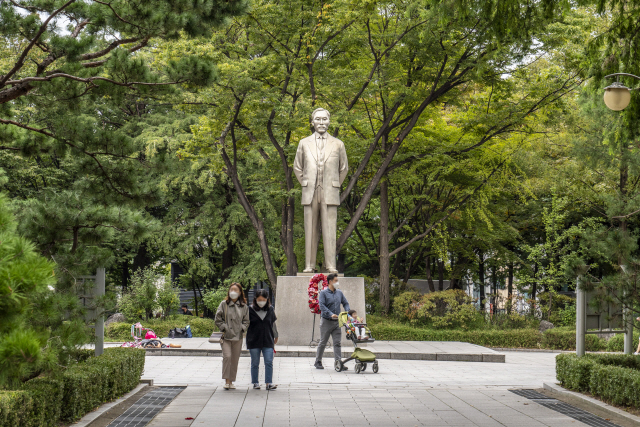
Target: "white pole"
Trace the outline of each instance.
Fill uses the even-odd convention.
[[[95,348],[95,355],[98,356],[102,354],[104,350],[104,316],[101,308],[97,308],[95,312],[100,312],[100,315],[96,317],[95,330],[96,341]],[[98,268],[96,274],[94,297],[94,305],[97,299],[105,295],[105,287],[106,277],[105,268]]]
[[[632,310],[625,303],[623,311],[624,328],[626,331],[624,335],[624,353],[630,356],[633,352],[633,325]]]
[[[576,285],[576,296],[577,294],[576,303],[576,354],[582,357],[585,353],[586,317],[586,293],[581,287],[578,278]]]

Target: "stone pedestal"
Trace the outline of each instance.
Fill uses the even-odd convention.
[[[308,305],[308,288],[311,277],[305,276],[278,276],[277,297],[276,305],[277,325],[279,336],[278,345],[299,346],[308,346],[312,337],[314,316]],[[364,279],[360,277],[339,277],[340,289],[344,294],[349,303],[350,307],[358,312],[358,316],[366,320],[364,284]],[[315,320],[315,340],[319,340],[320,336],[319,328],[320,316],[318,313]],[[352,346],[351,342],[346,339],[343,329],[342,346]]]

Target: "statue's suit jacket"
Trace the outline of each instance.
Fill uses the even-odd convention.
[[[324,173],[323,178],[324,200],[327,205],[340,205],[340,188],[348,172],[348,164],[346,152],[344,144],[341,140],[333,137],[327,133],[327,141],[324,148]],[[315,133],[301,140],[298,147],[294,162],[294,172],[302,187],[302,205],[310,205],[313,199],[315,190],[318,170],[316,138]]]

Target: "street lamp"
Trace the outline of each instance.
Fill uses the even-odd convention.
[[[630,101],[630,91],[633,90],[628,88],[618,81],[605,88],[604,101],[608,108],[614,111],[620,111],[627,107]],[[617,76],[626,76],[633,77],[640,80],[640,77],[626,73],[617,73],[604,76],[607,78]]]

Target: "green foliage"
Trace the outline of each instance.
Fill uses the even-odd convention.
[[[561,354],[556,357],[556,370],[557,378],[564,387],[575,390],[590,393],[608,402],[618,405],[640,408],[640,357],[628,355],[590,354],[580,357],[573,354]]]
[[[75,421],[101,404],[111,400],[133,389],[138,383],[144,368],[145,351],[141,349],[121,348],[109,348],[100,356],[90,358],[83,362],[69,368],[62,374],[61,379],[64,385],[61,419],[65,421]]]
[[[69,422],[74,421],[103,403],[113,400],[133,389],[138,383],[144,367],[145,350],[139,349],[111,348],[105,350],[103,355],[96,357],[91,356],[92,351],[82,352],[79,360],[71,362],[67,370],[58,375],[34,378],[24,383],[21,391],[0,391],[0,427],[46,427],[59,425],[60,421]]]
[[[382,308],[380,304],[380,287],[379,278],[373,277],[365,277],[365,304],[367,313],[377,314],[382,313]],[[390,296],[390,303],[393,308],[396,298],[407,293],[415,292],[415,287],[412,286],[392,275],[389,280],[391,281],[389,290]],[[405,304],[404,301],[398,304]]]
[[[152,319],[142,322],[144,327],[151,329],[160,337],[167,337],[171,329],[176,328],[183,328],[189,324],[194,337],[209,337],[212,332],[217,329],[214,324],[213,319],[203,318],[192,316],[175,315],[165,319]],[[108,325],[105,329],[105,339],[118,342],[127,341],[131,341],[131,324],[114,322]]]
[[[477,311],[471,297],[461,290],[448,290],[440,292],[434,292],[422,295],[417,292],[406,292],[398,296],[394,302],[394,312],[401,318],[414,323],[420,323],[441,329],[453,328],[472,329],[485,322],[482,315]]]
[[[624,334],[616,334],[608,340],[606,346],[606,351],[611,352],[624,352]],[[639,342],[640,334],[637,330],[634,330],[633,337],[633,344],[637,343]]]
[[[380,323],[371,327],[372,333],[377,340],[433,341],[455,341],[466,342],[483,346],[505,348],[538,348],[542,334],[536,330],[530,329],[519,330],[517,329],[504,331],[494,330],[474,330],[470,331],[462,330],[436,330],[405,325]]]
[[[34,404],[33,399],[29,393],[25,391],[0,391],[0,427],[12,427],[16,426],[35,427],[38,425],[31,423],[30,418],[31,418]]]
[[[30,321],[34,315],[33,303],[41,298],[46,299],[51,292],[47,287],[55,282],[53,265],[37,253],[33,244],[16,233],[16,224],[9,209],[6,197],[0,193],[0,388],[4,386],[16,386],[22,381],[51,366],[56,356],[53,350],[45,348],[50,332],[35,327]]]
[[[211,311],[216,312],[221,302],[227,297],[229,288],[231,284],[231,282],[225,284],[220,286],[216,290],[211,290],[203,295],[203,302],[206,307]]]
[[[132,277],[130,288],[123,294],[118,302],[118,309],[128,320],[134,322],[143,318],[147,320],[152,317],[154,310],[161,307],[158,298],[158,283],[164,278],[159,275],[151,268],[136,271]],[[167,293],[163,291],[163,302],[167,302]]]
[[[575,329],[568,329],[555,328],[544,331],[541,347],[552,349],[561,350],[574,350],[576,347],[576,333]],[[595,335],[590,334],[585,336],[585,345],[587,351],[599,351],[604,349],[606,345],[606,341]]]
[[[178,310],[180,305],[179,293],[179,289],[173,286],[172,282],[165,277],[158,290],[156,299],[158,305],[162,310],[165,317]]]
[[[589,387],[591,370],[596,363],[593,359],[584,357],[580,358],[573,354],[561,354],[556,357],[556,377],[562,386],[573,390],[582,391],[588,391]]]
[[[556,313],[552,314],[551,318],[551,322],[556,326],[563,327],[575,327],[576,323],[576,308],[575,304],[558,309]]]
[[[527,316],[514,312],[511,313],[500,313],[489,316],[487,316],[487,322],[491,327],[502,330],[513,329],[525,329],[529,328],[534,329],[538,329],[540,322],[535,316]]]

